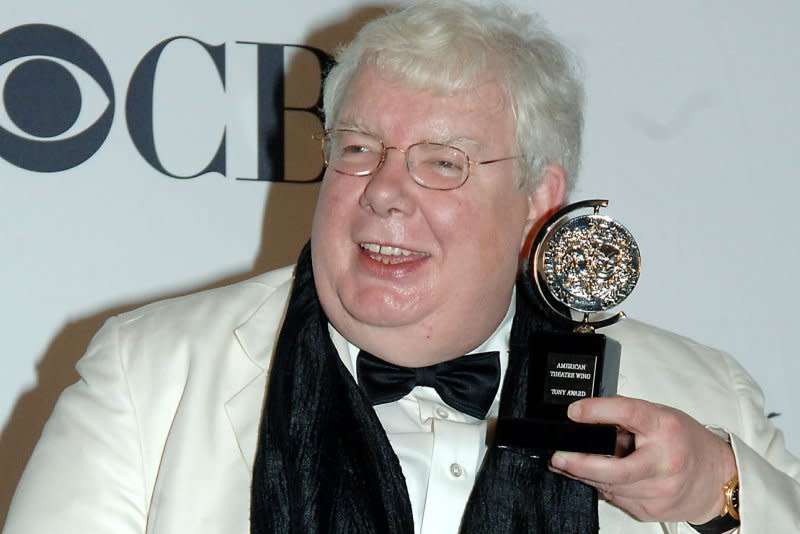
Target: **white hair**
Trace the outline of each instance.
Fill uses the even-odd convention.
[[[542,176],[545,165],[557,164],[565,170],[569,186],[573,183],[579,169],[583,120],[583,89],[572,54],[545,27],[540,18],[515,11],[506,5],[480,6],[457,0],[430,0],[421,2],[374,20],[365,25],[351,42],[339,50],[336,64],[325,79],[324,104],[327,128],[335,125],[349,86],[361,67],[369,62],[391,72],[407,87],[447,93],[473,88],[490,78],[497,82],[509,100],[515,123],[515,153],[526,156],[518,161],[518,187],[531,192]]]

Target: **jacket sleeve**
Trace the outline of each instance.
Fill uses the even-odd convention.
[[[736,393],[737,404],[742,425],[741,432],[731,431],[731,442],[736,459],[740,482],[740,499],[741,534],[782,533],[800,533],[800,461],[789,453],[785,445],[783,435],[764,414],[764,400],[762,392],[745,371],[735,362],[729,361],[730,370]]]
[[[119,330],[117,319],[111,318],[91,341],[86,353],[76,366],[81,379],[62,393],[23,474],[11,504],[4,534],[72,533],[79,534],[107,532],[118,534],[143,534],[146,528],[147,492],[144,483],[141,442],[136,410],[131,398],[118,342]]]
[[[727,367],[728,383],[732,387],[728,408],[735,413],[737,424],[718,428],[728,433],[736,461],[740,485],[739,497],[740,527],[732,532],[739,534],[791,534],[800,533],[800,461],[787,450],[782,433],[764,414],[764,397],[762,391],[740,364],[725,354],[722,363]],[[667,525],[667,531],[676,534],[698,534],[688,523],[672,523]]]

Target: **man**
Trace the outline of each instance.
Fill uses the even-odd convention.
[[[571,405],[570,417],[580,422],[614,424],[634,436],[634,450],[621,458],[558,452],[547,463],[486,445],[487,418],[519,412],[527,385],[523,364],[537,333],[555,328],[517,280],[521,247],[533,226],[562,204],[569,180],[577,173],[581,125],[581,90],[564,49],[532,19],[502,8],[484,9],[454,1],[425,2],[370,23],[342,53],[325,86],[326,132],[321,135],[327,166],[308,247],[293,272],[285,268],[237,285],[157,303],[108,321],[77,366],[82,379],[62,395],[18,488],[5,532],[173,532],[598,532],[643,533],[723,532],[736,528],[739,515],[741,532],[800,532],[800,463],[785,450],[781,436],[764,416],[760,391],[730,357],[628,319],[603,331],[623,345],[619,397],[588,399]],[[432,365],[466,362],[497,372],[478,375],[490,391],[459,398],[439,388]],[[390,391],[393,370],[421,380],[408,391]],[[739,502],[731,502],[732,489],[739,480]]]

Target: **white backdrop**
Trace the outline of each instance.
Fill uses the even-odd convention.
[[[280,177],[298,184],[236,179],[258,177],[259,118],[270,116],[263,108],[265,68],[259,69],[259,58],[284,58],[285,92],[279,107],[313,107],[319,88],[319,63],[309,50],[278,45],[307,45],[330,52],[383,4],[340,0],[296,0],[290,3],[261,0],[141,0],[137,2],[0,0],[0,128],[37,146],[81,134],[113,104],[109,134],[84,162],[60,172],[38,172],[13,161],[9,140],[0,143],[0,332],[3,343],[0,377],[0,525],[16,482],[59,392],[77,378],[72,369],[92,335],[107,317],[153,300],[242,279],[263,270],[292,262],[307,235],[318,185],[311,183],[322,162],[307,137],[320,128],[314,115],[305,111],[285,111],[286,170]],[[734,353],[766,390],[767,410],[782,413],[775,421],[785,429],[791,451],[800,452],[800,362],[794,346],[795,310],[800,291],[792,276],[800,260],[796,207],[800,78],[798,65],[800,4],[793,0],[639,2],[575,0],[517,1],[541,13],[551,26],[583,58],[588,96],[585,160],[574,199],[601,197],[612,200],[608,211],[634,232],[644,256],[641,284],[623,307],[628,314]],[[48,141],[36,136],[34,122],[21,129],[15,92],[26,69],[14,70],[37,57],[52,71],[69,70],[82,95],[77,105],[53,85],[54,110],[80,111],[72,127]],[[9,32],[26,24],[46,24],[69,31],[87,43],[111,74],[112,93],[65,59],[47,59],[41,50],[9,50]],[[155,72],[151,131],[161,170],[149,163],[132,139],[129,123],[146,116],[139,93],[128,103],[129,82],[152,47],[176,36],[189,36],[166,45]],[[226,163],[196,178],[177,179],[207,168],[224,134]],[[41,99],[33,120],[51,106]],[[208,50],[218,52],[216,67]]]

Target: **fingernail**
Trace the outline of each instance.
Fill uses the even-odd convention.
[[[568,406],[568,415],[571,419],[576,420],[580,418],[582,411],[582,407],[579,401],[573,403]]]
[[[551,458],[551,462],[552,466],[558,469],[563,470],[566,466],[566,459],[558,453],[555,453]]]

